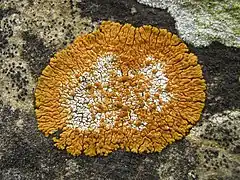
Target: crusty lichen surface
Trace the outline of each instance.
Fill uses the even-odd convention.
[[[2,0],[0,7],[0,45],[1,49],[0,66],[0,99],[2,99],[5,104],[10,104],[12,108],[16,109],[18,108],[30,111],[33,109],[32,89],[34,89],[36,81],[36,77],[33,73],[37,74],[41,72],[44,65],[54,51],[62,47],[66,44],[72,41],[77,34],[89,32],[94,28],[94,23],[91,22],[90,18],[85,18],[81,17],[79,12],[71,8],[70,1],[58,0],[26,0],[22,1],[10,0]]]
[[[101,155],[107,155],[111,152],[118,149],[139,153],[148,152],[158,152],[171,143],[184,137],[192,126],[199,120],[205,99],[205,80],[203,79],[201,67],[197,62],[197,57],[189,51],[185,44],[175,35],[164,29],[160,29],[150,26],[144,26],[136,28],[129,24],[122,25],[118,23],[107,21],[102,23],[100,29],[89,34],[77,37],[75,41],[65,49],[59,52],[51,59],[49,64],[43,71],[38,80],[38,84],[35,92],[36,100],[36,113],[39,129],[47,136],[52,134],[56,147],[66,150],[73,155],[85,154],[90,156]],[[57,137],[56,132],[60,132],[60,137]]]
[[[191,142],[198,145],[197,151],[198,161],[198,165],[196,171],[200,178],[198,179],[234,179],[238,179],[237,174],[234,173],[238,171],[240,164],[239,148],[240,140],[240,130],[239,126],[240,113],[239,109],[229,111],[225,111],[221,113],[217,113],[211,116],[207,120],[203,120],[202,124],[200,128],[196,126],[191,129],[191,133],[185,138]],[[205,119],[205,117],[202,118]]]
[[[158,8],[167,9],[176,22],[176,28],[179,32],[180,37],[184,40],[196,46],[207,46],[214,41],[218,41],[227,46],[240,47],[240,17],[239,13],[240,9],[240,0],[200,0],[202,1],[196,0],[138,0],[138,2],[152,7]]]

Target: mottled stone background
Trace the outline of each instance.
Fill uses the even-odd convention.
[[[206,105],[200,122],[194,127],[186,138],[169,146],[160,153],[146,154],[136,154],[119,151],[113,153],[106,157],[89,157],[83,156],[75,157],[68,155],[65,151],[61,151],[55,148],[50,138],[46,138],[37,128],[37,124],[34,112],[34,89],[36,85],[37,79],[55,52],[72,42],[77,35],[90,32],[103,20],[112,20],[123,23],[130,23],[136,26],[147,24],[162,28],[166,28],[173,33],[180,34],[175,28],[175,21],[166,10],[156,9],[140,4],[133,0],[0,0],[0,17],[1,21],[0,34],[0,47],[1,51],[0,68],[0,180],[44,179],[53,180],[63,179],[100,180],[104,179],[115,180],[121,179],[126,180],[152,180],[156,179],[171,180],[199,179],[208,180],[239,180],[240,171],[240,49],[225,46],[217,42],[203,48],[197,48],[189,44],[190,49],[199,57],[199,62],[203,67],[204,75],[207,82],[207,98]]]

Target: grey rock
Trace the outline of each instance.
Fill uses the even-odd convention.
[[[25,0],[17,2],[13,0],[2,0],[0,7],[1,28],[0,35],[1,41],[0,78],[0,179],[6,180],[25,179],[107,179],[111,180],[116,179],[178,179],[237,179],[239,175],[239,129],[240,85],[239,81],[240,57],[240,51],[236,48],[227,47],[219,43],[214,43],[206,48],[197,48],[190,45],[190,50],[198,56],[199,62],[203,67],[204,75],[207,82],[207,99],[202,118],[186,138],[169,146],[159,153],[147,154],[135,154],[122,151],[116,151],[106,157],[89,157],[83,156],[75,157],[55,148],[51,139],[46,137],[38,130],[34,110],[34,90],[36,86],[37,79],[53,54],[67,45],[79,34],[92,31],[99,22],[107,19],[125,23],[130,23],[136,26],[140,26],[144,24],[150,24],[160,28],[166,28],[173,33],[177,33],[174,20],[166,10],[154,9],[140,4],[132,0],[126,1],[104,0],[100,1],[92,0],[73,1],[44,0]]]

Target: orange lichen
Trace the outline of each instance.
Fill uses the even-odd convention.
[[[165,30],[150,26],[144,26],[136,28],[129,24],[122,25],[117,23],[107,21],[102,23],[99,30],[79,37],[67,48],[59,52],[50,60],[50,64],[45,68],[38,80],[38,84],[35,92],[36,100],[36,115],[38,122],[38,128],[47,136],[53,134],[56,147],[66,150],[73,155],[85,154],[90,156],[101,155],[106,155],[115,150],[120,149],[137,153],[150,152],[158,152],[171,143],[184,137],[192,126],[199,120],[205,101],[205,81],[202,75],[201,67],[197,62],[197,57],[189,51],[186,45],[175,35]],[[60,138],[55,135],[56,131],[60,131]]]

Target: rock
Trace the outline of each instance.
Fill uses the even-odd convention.
[[[13,179],[152,179],[227,179],[234,180],[239,178],[239,128],[240,86],[239,82],[240,66],[240,52],[238,48],[225,46],[216,42],[206,47],[197,47],[189,46],[191,51],[198,56],[199,63],[203,66],[204,76],[207,83],[207,96],[205,108],[201,120],[185,139],[168,146],[161,153],[145,154],[135,154],[122,151],[117,151],[105,157],[88,157],[84,156],[74,157],[54,147],[51,139],[45,137],[37,128],[37,123],[34,111],[34,90],[36,86],[37,79],[55,52],[65,47],[79,34],[90,32],[101,20],[112,20],[124,23],[129,23],[139,26],[147,24],[161,28],[165,28],[176,34],[175,21],[166,10],[145,6],[133,0],[126,1],[120,0],[103,0],[99,1],[93,0],[72,1],[46,0],[24,0],[20,2],[12,0],[2,0],[0,7],[1,28],[0,45],[1,49],[0,70],[0,179],[6,180]],[[134,6],[136,13],[130,13]]]
[[[205,0],[201,1],[193,0],[179,0],[175,1],[167,0],[138,0],[138,2],[155,8],[167,9],[176,22],[176,28],[178,31],[181,38],[190,43],[196,46],[207,46],[214,41],[218,41],[228,46],[240,47],[240,17],[239,13],[240,9],[240,4],[238,0],[227,0],[219,1],[215,0],[213,1]]]

